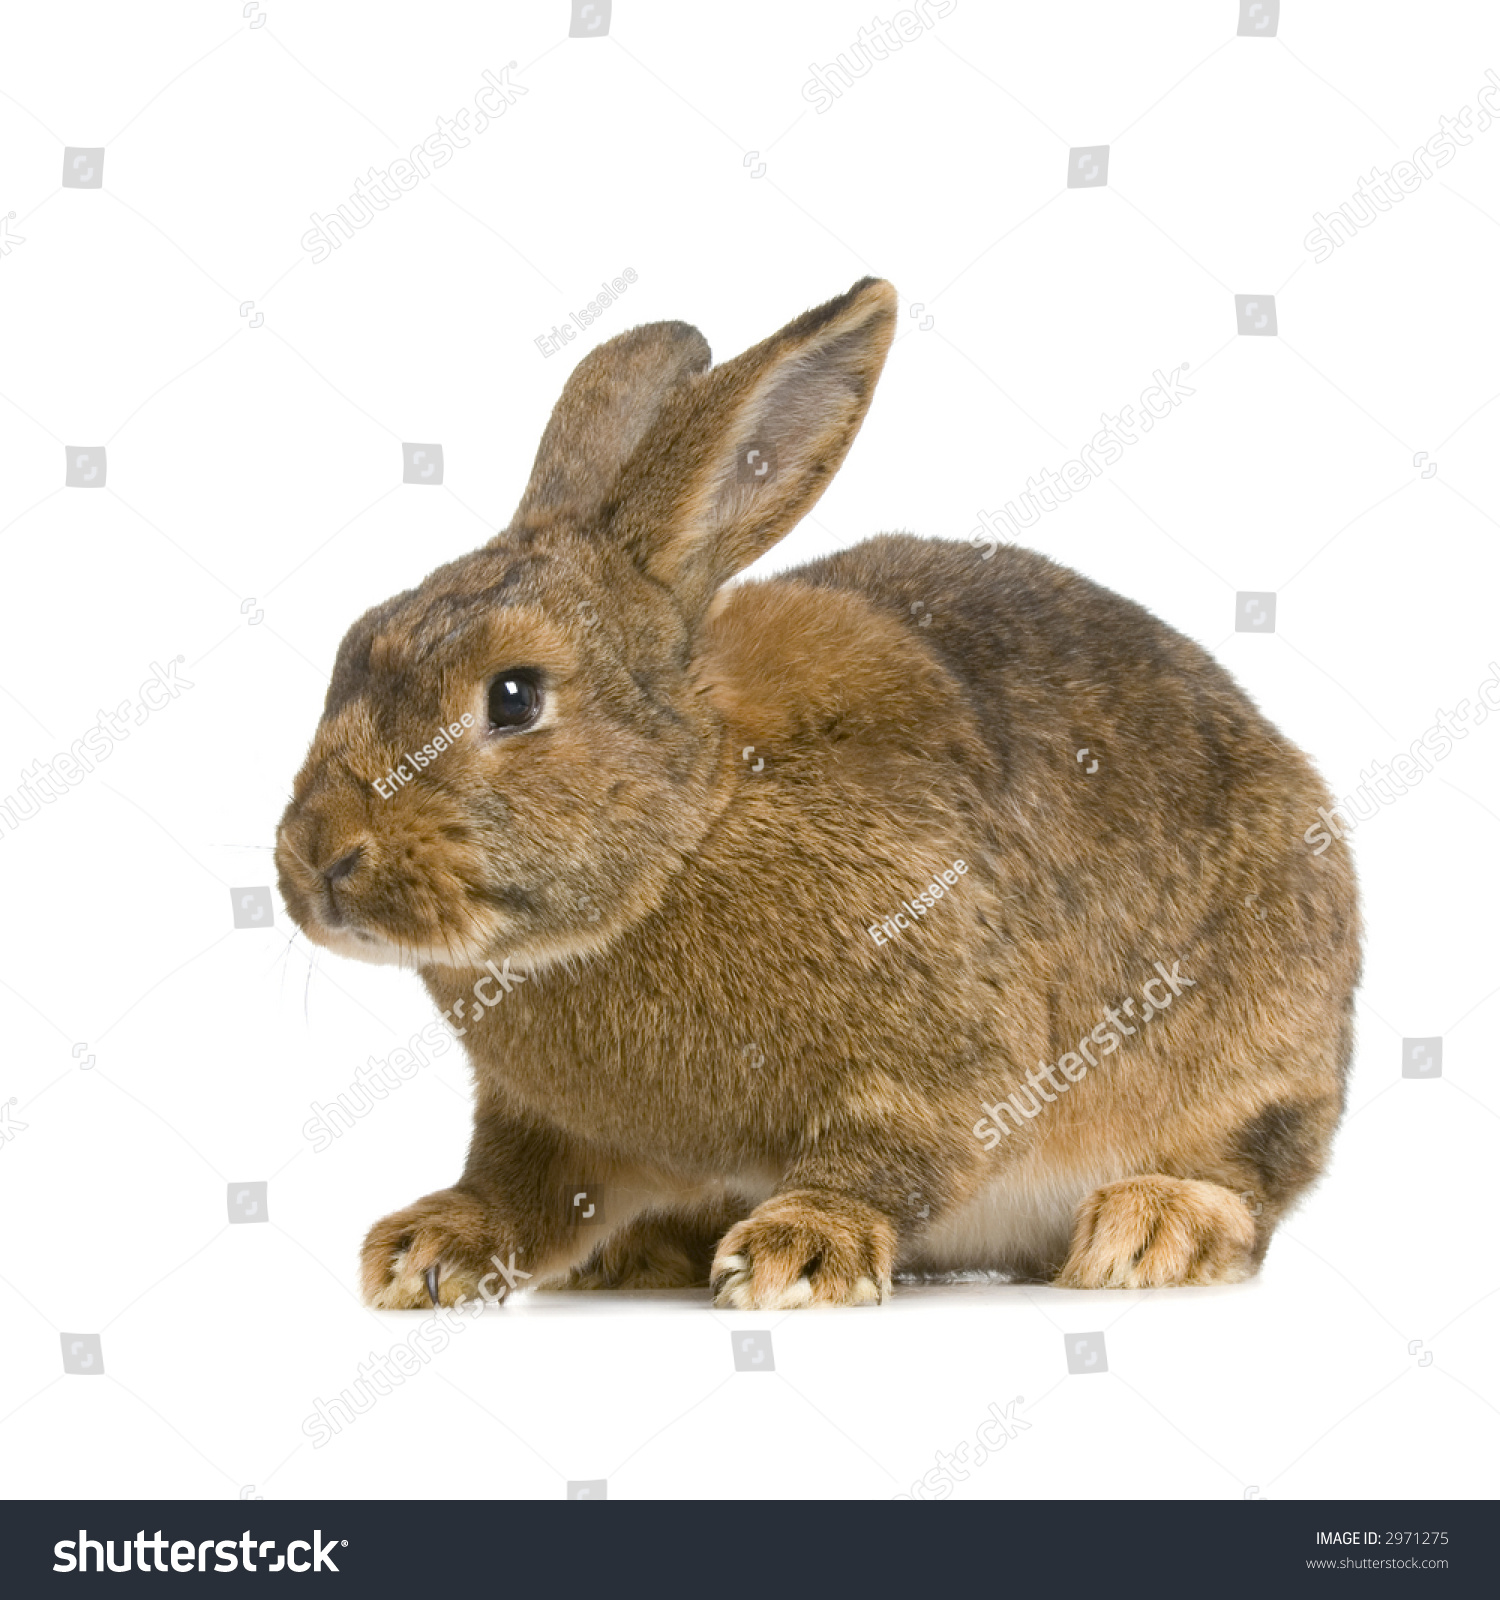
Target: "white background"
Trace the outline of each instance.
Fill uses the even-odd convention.
[[[835,486],[767,565],[784,565],[891,528],[958,539],[1181,362],[1195,394],[1027,541],[1141,602],[1214,651],[1343,794],[1477,688],[1498,655],[1500,129],[1480,134],[1431,180],[1319,264],[1302,240],[1370,172],[1424,145],[1500,65],[1500,20],[1483,4],[1286,3],[1277,38],[1238,38],[1235,0],[1025,7],[964,0],[818,114],[801,93],[810,66],[850,50],[874,3],[617,4],[607,37],[569,39],[569,6],[216,4],[7,7],[0,29],[0,216],[15,211],[0,269],[0,801],[175,655],[191,684],[63,796],[1,837],[3,1068],[0,1486],[7,1495],[563,1496],[568,1480],[609,1478],[609,1496],[892,1496],[1019,1395],[1029,1427],[956,1488],[969,1496],[1470,1496],[1495,1493],[1500,1319],[1495,1233],[1498,717],[1354,836],[1370,931],[1349,1113],[1326,1181],[1277,1235],[1260,1280],[1233,1289],[1090,1295],[977,1283],[906,1289],[880,1311],[716,1315],[704,1295],[526,1297],[471,1324],[425,1369],[318,1450],[301,1423],[422,1318],[365,1311],[354,1294],[358,1243],[372,1220],[457,1176],[467,1137],[468,1078],[455,1051],[317,1155],[302,1123],[431,1017],[416,977],[313,956],[278,906],[272,929],[232,930],[230,889],[269,883],[273,829],[315,723],[337,641],[357,614],[505,525],[563,378],[590,345],[642,320],[689,319],[724,359],[869,272],[901,291],[901,330],[868,422]],[[367,171],[409,151],[511,61],[526,94],[449,163],[318,266],[298,241]],[[585,337],[545,360],[533,342],[630,265],[639,280]],[[772,1329],[775,1375],[732,1371],[731,1329]],[[108,446],[105,489],[64,489],[65,447]],[[402,486],[402,441],[443,444],[443,486]],[[1064,1334],[1105,1330],[1109,1373],[1067,1376]],[[1236,590],[1277,591],[1276,634],[1235,633]],[[1066,189],[1069,147],[1109,143],[1108,187]],[[269,1225],[229,1225],[226,1187],[269,1179]],[[105,148],[102,190],[60,188],[65,146]],[[58,1335],[101,1334],[104,1376],[63,1375]],[[1402,1036],[1443,1037],[1441,1079],[1402,1079]],[[1277,337],[1239,337],[1234,295],[1276,296]]]

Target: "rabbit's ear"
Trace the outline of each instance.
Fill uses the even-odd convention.
[[[680,321],[645,325],[616,336],[586,355],[567,381],[542,438],[528,484],[511,525],[545,522],[561,512],[589,514],[608,498],[620,470],[641,441],[667,396],[691,375],[709,367],[710,349],[698,330]]]
[[[610,536],[620,540],[645,570],[674,589],[689,611],[704,608],[718,586],[770,548],[810,510],[843,460],[864,418],[894,333],[897,297],[891,284],[868,277],[828,304],[803,314],[769,339],[668,394],[654,423],[617,480]]]

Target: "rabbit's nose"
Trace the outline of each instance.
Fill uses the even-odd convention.
[[[346,877],[355,871],[359,864],[363,854],[363,846],[357,846],[323,870],[323,876],[330,885]]]

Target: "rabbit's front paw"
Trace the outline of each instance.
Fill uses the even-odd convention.
[[[476,1195],[450,1188],[436,1192],[374,1224],[362,1248],[362,1287],[367,1304],[384,1309],[426,1309],[437,1303],[449,1305],[481,1293],[481,1282],[487,1277],[496,1280],[489,1286],[497,1299],[506,1291],[491,1267],[491,1257],[498,1249],[493,1214]]]
[[[1069,1288],[1143,1288],[1236,1282],[1252,1274],[1255,1227],[1251,1215],[1239,1197],[1217,1184],[1158,1175],[1145,1175],[1110,1183],[1091,1193],[1078,1208],[1069,1256],[1054,1283]]]
[[[879,1303],[890,1293],[896,1243],[896,1233],[888,1218],[856,1198],[827,1191],[803,1190],[773,1196],[722,1238],[711,1270],[715,1306],[737,1309],[788,1309],[810,1305],[855,1305]]]

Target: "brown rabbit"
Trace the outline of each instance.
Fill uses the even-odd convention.
[[[363,1290],[378,1307],[454,1302],[505,1281],[660,1287],[711,1282],[718,1305],[768,1308],[881,1301],[897,1272],[992,1267],[1081,1289],[1231,1282],[1256,1270],[1279,1217],[1321,1170],[1342,1108],[1359,961],[1356,887],[1343,844],[1315,853],[1303,839],[1329,795],[1309,765],[1205,653],[1136,605],[1028,552],[888,535],[766,581],[725,586],[813,506],[860,428],[893,335],[896,294],[869,278],[717,369],[699,332],[679,322],[637,327],[588,354],[565,386],[509,529],[358,620],[340,647],[322,718],[279,831],[277,859],[285,904],[311,939],[343,954],[415,967],[473,1059],[477,1124],[462,1177],[373,1226],[363,1248]]]

